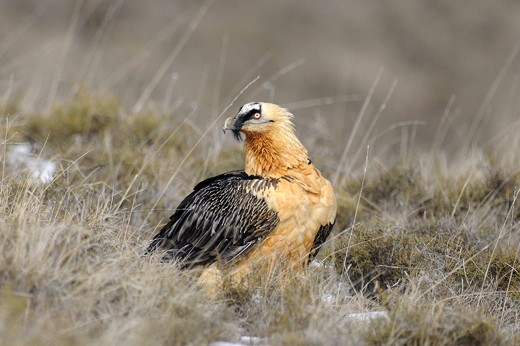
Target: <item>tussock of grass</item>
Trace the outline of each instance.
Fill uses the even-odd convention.
[[[496,323],[480,313],[471,311],[462,306],[446,306],[438,304],[429,304],[417,300],[417,296],[413,294],[408,294],[400,298],[389,307],[389,318],[375,321],[364,337],[368,345],[489,345],[503,345],[507,344],[497,329]]]
[[[337,242],[338,252],[335,259],[335,265],[338,271],[346,273],[356,289],[369,292],[375,290],[382,292],[387,288],[405,287],[410,278],[420,276],[426,273],[443,281],[443,284],[453,290],[466,290],[471,289],[478,293],[482,286],[491,287],[495,290],[518,298],[520,291],[520,261],[516,260],[518,256],[515,248],[508,248],[494,252],[475,236],[458,228],[456,224],[447,220],[423,221],[399,226],[385,225],[380,223],[375,225],[363,225],[355,228],[352,237],[344,236]],[[351,245],[347,252],[347,246],[349,239]]]
[[[66,142],[70,140],[72,135],[80,135],[90,137],[108,129],[113,125],[117,118],[120,104],[118,99],[113,97],[93,95],[82,88],[78,93],[67,102],[55,107],[48,116],[38,116],[29,118],[26,125],[27,130],[26,134],[32,136],[32,140],[44,141],[48,136],[52,136],[52,143]]]
[[[23,139],[32,141],[37,153],[60,164],[55,178],[49,185],[30,184],[27,173],[5,168],[0,183],[0,333],[2,342],[12,344],[150,344],[202,344],[217,340],[237,340],[241,334],[265,337],[271,344],[509,344],[519,332],[520,286],[518,187],[520,183],[519,163],[483,157],[477,167],[459,170],[458,176],[443,173],[433,159],[419,164],[411,160],[369,172],[366,177],[354,176],[337,183],[338,219],[332,239],[318,257],[322,265],[309,267],[304,274],[275,272],[267,278],[252,274],[249,287],[227,286],[217,299],[208,298],[196,285],[197,274],[143,255],[147,242],[199,179],[244,165],[240,146],[224,146],[221,137],[204,139],[198,147],[192,148],[201,133],[180,114],[153,112],[129,115],[115,98],[91,95],[83,91],[45,117],[37,114],[13,114],[16,121],[4,127],[8,145]],[[348,321],[348,313],[388,309],[390,318],[378,322]]]
[[[361,196],[364,202],[363,204],[379,211],[385,211],[389,212],[396,211],[405,207],[412,208],[417,208],[421,206],[428,197],[424,182],[417,169],[409,165],[403,163],[399,163],[394,166],[386,170],[381,168],[372,178],[367,181],[363,188]],[[361,190],[361,181],[358,179],[346,182],[346,190],[349,194],[354,195],[358,194]]]
[[[518,167],[514,168],[504,168],[493,159],[489,157],[483,160],[482,165],[478,171],[469,172],[466,176],[454,179],[447,176],[443,176],[439,177],[439,185],[432,191],[433,197],[430,202],[430,206],[433,213],[438,214],[444,213],[451,208],[451,213],[456,217],[464,218],[467,214],[480,209],[485,209],[490,207],[497,211],[507,212],[513,203],[515,192],[518,191],[520,184],[520,171]],[[518,219],[520,215],[518,208],[513,209],[513,218]]]

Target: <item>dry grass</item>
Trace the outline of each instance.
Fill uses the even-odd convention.
[[[265,344],[411,345],[520,345],[520,167],[518,105],[518,6],[506,1],[475,5],[473,13],[454,2],[373,4],[342,2],[333,7],[307,3],[297,7],[271,0],[252,9],[245,3],[224,2],[126,1],[61,1],[45,4],[4,2],[0,24],[7,34],[0,42],[0,259],[0,344],[15,345],[207,344],[216,340],[239,341],[242,335],[259,336]],[[225,115],[231,114],[242,101],[273,100],[293,106],[299,134],[315,162],[334,183],[338,201],[336,229],[318,256],[319,264],[310,266],[303,275],[289,272],[274,272],[268,277],[250,277],[251,287],[227,287],[214,299],[207,298],[196,285],[197,272],[181,271],[172,263],[165,264],[143,254],[148,242],[198,180],[243,166],[243,150],[208,124],[222,125],[218,115],[243,86],[259,74],[260,78]],[[10,148],[19,143],[31,143],[34,158],[53,160],[58,168],[51,183],[37,183],[29,170],[9,163]],[[389,317],[373,321],[354,321],[350,313],[386,310]]]
[[[385,167],[339,178],[336,188],[339,202],[338,220],[335,232],[320,254],[320,266],[311,266],[303,276],[292,273],[273,273],[269,278],[253,277],[250,288],[226,288],[216,300],[204,296],[196,284],[196,273],[181,271],[173,264],[162,264],[154,258],[142,256],[148,240],[194,183],[203,177],[243,165],[239,147],[223,144],[221,137],[209,137],[198,146],[201,131],[184,118],[168,113],[127,114],[115,97],[103,97],[83,91],[47,115],[16,113],[16,102],[10,103],[11,116],[1,118],[6,140],[2,148],[2,163],[15,141],[31,141],[40,155],[58,161],[60,168],[51,184],[33,184],[25,171],[4,165],[0,188],[0,336],[5,344],[202,344],[218,340],[238,340],[241,334],[258,336],[273,344],[508,344],[517,341],[520,330],[520,279],[518,190],[520,185],[519,162],[496,156],[476,156],[467,167],[447,170],[436,159],[420,156]],[[350,321],[348,313],[385,309],[390,318],[371,322]]]

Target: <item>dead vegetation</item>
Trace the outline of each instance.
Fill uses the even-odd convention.
[[[6,138],[4,149],[20,141],[30,141],[39,155],[56,161],[61,166],[50,184],[33,184],[24,170],[13,170],[5,164],[0,185],[0,331],[3,343],[14,344],[189,344],[202,344],[217,340],[239,340],[240,335],[256,335],[273,344],[453,344],[464,345],[517,343],[520,330],[520,255],[518,192],[520,184],[519,162],[504,161],[499,155],[479,156],[475,165],[452,174],[443,173],[434,159],[416,158],[341,178],[337,187],[339,210],[335,232],[320,254],[319,265],[310,266],[304,275],[274,273],[269,277],[252,277],[248,288],[226,288],[217,300],[205,297],[196,284],[196,275],[142,255],[149,239],[195,182],[203,177],[243,165],[239,146],[224,147],[221,138],[211,145],[194,146],[201,133],[178,115],[161,113],[127,114],[116,98],[87,94],[79,94],[48,115],[20,114],[8,121],[4,113],[2,125]],[[390,318],[371,321],[350,321],[349,313],[386,309]],[[2,162],[6,162],[7,149],[2,151]]]
[[[520,345],[520,159],[518,11],[520,7],[509,0],[474,4],[471,11],[457,2],[340,2],[330,7],[315,3],[258,2],[253,8],[245,2],[114,1],[32,1],[0,3],[2,38],[0,42],[0,332],[0,344],[21,345],[207,344],[219,340],[239,342],[242,335],[260,337],[262,344],[286,345]],[[199,180],[222,172],[243,167],[242,147],[221,134],[219,116],[232,114],[242,102],[273,100],[294,109],[297,131],[317,166],[333,181],[339,205],[335,231],[306,273],[274,272],[268,277],[250,276],[250,287],[226,287],[216,299],[207,298],[196,284],[197,274],[143,255],[147,242]],[[30,167],[8,161],[19,143],[31,144],[30,158],[53,161],[57,168],[49,183],[39,183]],[[389,318],[356,321],[354,313],[385,310]],[[257,81],[242,95],[239,91],[251,80]],[[235,96],[239,99],[226,111]]]

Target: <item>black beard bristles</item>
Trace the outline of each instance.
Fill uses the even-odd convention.
[[[239,130],[232,130],[234,138],[235,138],[235,140],[239,141],[239,142],[243,140],[242,136]]]

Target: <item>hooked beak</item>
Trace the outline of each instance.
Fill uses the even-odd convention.
[[[231,130],[233,132],[233,136],[234,136],[236,140],[240,141],[242,138],[240,134],[240,128],[236,127],[236,117],[231,117],[227,118],[224,124],[223,130],[224,134],[225,134],[227,130]]]
[[[224,124],[223,130],[224,134],[227,130],[235,130],[234,124],[234,117],[230,117],[228,118],[227,118]]]

